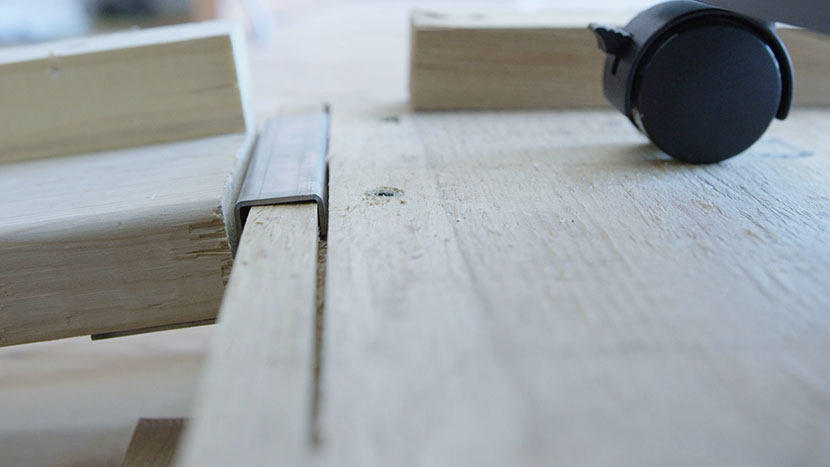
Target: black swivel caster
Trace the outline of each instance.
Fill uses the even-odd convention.
[[[788,52],[774,30],[774,26],[725,10],[692,1],[681,0],[662,3],[641,13],[622,29],[593,24],[589,27],[596,35],[600,48],[608,54],[604,70],[604,91],[608,100],[623,113],[661,150],[679,160],[700,164],[718,162],[743,152],[759,139],[769,126],[773,118],[784,119],[788,114],[792,99],[794,77]]]

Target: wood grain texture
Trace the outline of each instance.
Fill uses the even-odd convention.
[[[0,113],[0,162],[4,162],[112,149],[241,132],[254,126],[250,118],[247,62],[244,53],[244,35],[229,23],[213,22],[156,28],[5,50],[0,54],[0,88],[15,91],[3,94],[3,109]]]
[[[232,208],[250,145],[249,135],[237,134],[183,142],[7,164],[0,173],[0,212],[4,212],[0,225],[0,346],[89,334],[122,331],[215,318],[232,263],[230,240],[236,234],[224,219],[233,219]]]
[[[596,40],[584,24],[563,26],[557,15],[512,15],[499,22],[494,15],[449,15],[416,10],[413,14],[411,30],[410,99],[414,108],[421,110],[487,108],[599,107],[607,105],[602,92],[602,69],[604,54],[597,49]]]
[[[172,465],[181,435],[187,422],[183,419],[141,419],[137,424],[121,467],[166,467]]]
[[[277,32],[276,49],[264,50],[257,60],[257,107],[264,118],[288,98],[301,102],[346,96],[395,97],[395,103],[346,109],[335,103],[333,177],[333,279],[346,280],[333,296],[354,300],[334,308],[327,334],[329,358],[344,349],[343,358],[326,367],[323,390],[321,452],[292,464],[356,465],[355,459],[394,459],[386,465],[468,463],[470,456],[512,456],[505,465],[531,464],[549,454],[548,464],[577,465],[582,458],[606,465],[635,464],[644,458],[654,465],[822,464],[828,456],[826,348],[817,295],[827,271],[827,116],[797,111],[792,121],[774,124],[772,134],[747,156],[710,168],[689,167],[661,159],[621,117],[601,112],[468,113],[412,116],[405,113],[405,2],[342,3],[290,18]],[[207,334],[218,326],[100,341],[73,339],[0,349],[0,465],[118,465],[138,416],[186,416]],[[306,412],[289,409],[287,418],[269,417],[270,405],[258,404],[265,413],[224,428],[219,442],[245,424],[291,423]],[[284,460],[307,448],[304,439],[287,437],[262,439],[262,446],[278,443]],[[366,195],[384,186],[405,191],[392,197]],[[695,309],[732,300],[734,307]],[[262,397],[279,404],[284,391]],[[267,454],[257,459],[268,466],[277,463]],[[445,143],[420,136],[434,131]],[[756,313],[751,307],[770,299]],[[810,320],[820,325],[805,332]]]
[[[318,249],[317,205],[310,203],[252,208],[248,217],[226,294],[223,300],[214,340],[201,386],[193,422],[187,433],[177,465],[189,466],[228,465],[298,465],[303,453],[310,445],[314,355]]]
[[[330,162],[330,227],[328,245],[320,451],[316,457],[328,465],[759,465],[821,464],[830,453],[830,314],[830,245],[830,113],[798,110],[744,155],[714,166],[690,166],[667,159],[642,138],[621,115],[601,111],[408,114],[401,105],[352,106],[334,105]]]
[[[602,93],[602,71],[605,55],[597,48],[596,40],[586,26],[590,21],[623,26],[635,13],[580,11],[578,7],[560,11],[515,13],[493,12],[472,13],[416,11],[412,14],[411,31],[410,97],[413,107],[420,110],[464,109],[604,107],[608,105]],[[820,35],[791,28],[781,28],[781,36],[792,54],[796,74],[795,105],[830,105],[830,91],[827,78],[830,74],[830,40]]]

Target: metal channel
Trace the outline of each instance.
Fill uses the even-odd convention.
[[[305,202],[317,202],[320,237],[326,238],[327,230],[327,169],[326,158],[328,146],[329,117],[327,110],[315,113],[275,117],[267,122],[259,138],[252,156],[235,208],[235,221],[237,225],[237,232],[241,235],[249,211],[252,206]]]

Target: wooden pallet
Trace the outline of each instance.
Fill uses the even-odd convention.
[[[178,465],[276,464],[295,465],[526,465],[623,463],[634,465],[767,464],[794,458],[821,463],[829,446],[799,433],[805,423],[823,434],[830,372],[824,356],[830,347],[830,296],[825,279],[830,271],[826,213],[830,210],[830,112],[798,110],[744,155],[715,166],[689,166],[664,157],[614,111],[442,113],[411,114],[402,103],[333,103],[330,163],[330,228],[322,268],[317,266],[313,205],[265,208],[246,226],[195,412]]]
[[[192,421],[178,455],[178,465],[548,465],[552,464],[745,465],[815,464],[827,458],[828,349],[830,296],[824,280],[830,272],[827,214],[830,210],[830,121],[828,111],[798,109],[745,154],[716,166],[684,166],[661,155],[621,115],[609,110],[414,113],[402,93],[405,73],[399,54],[405,42],[403,15],[386,7],[346,5],[329,9],[279,37],[296,48],[255,60],[265,101],[318,102],[321,81],[332,94],[329,237],[325,244],[316,237],[316,210],[311,204],[257,208],[251,213],[230,279]],[[275,73],[296,66],[296,76]]]

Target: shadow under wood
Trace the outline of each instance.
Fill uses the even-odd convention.
[[[323,348],[324,340],[324,320],[326,281],[327,240],[320,240],[318,244],[318,254],[316,300],[316,307],[313,346],[312,393],[310,407],[310,441],[312,448],[319,448],[322,443],[321,431],[319,419],[321,409],[322,387]]]

